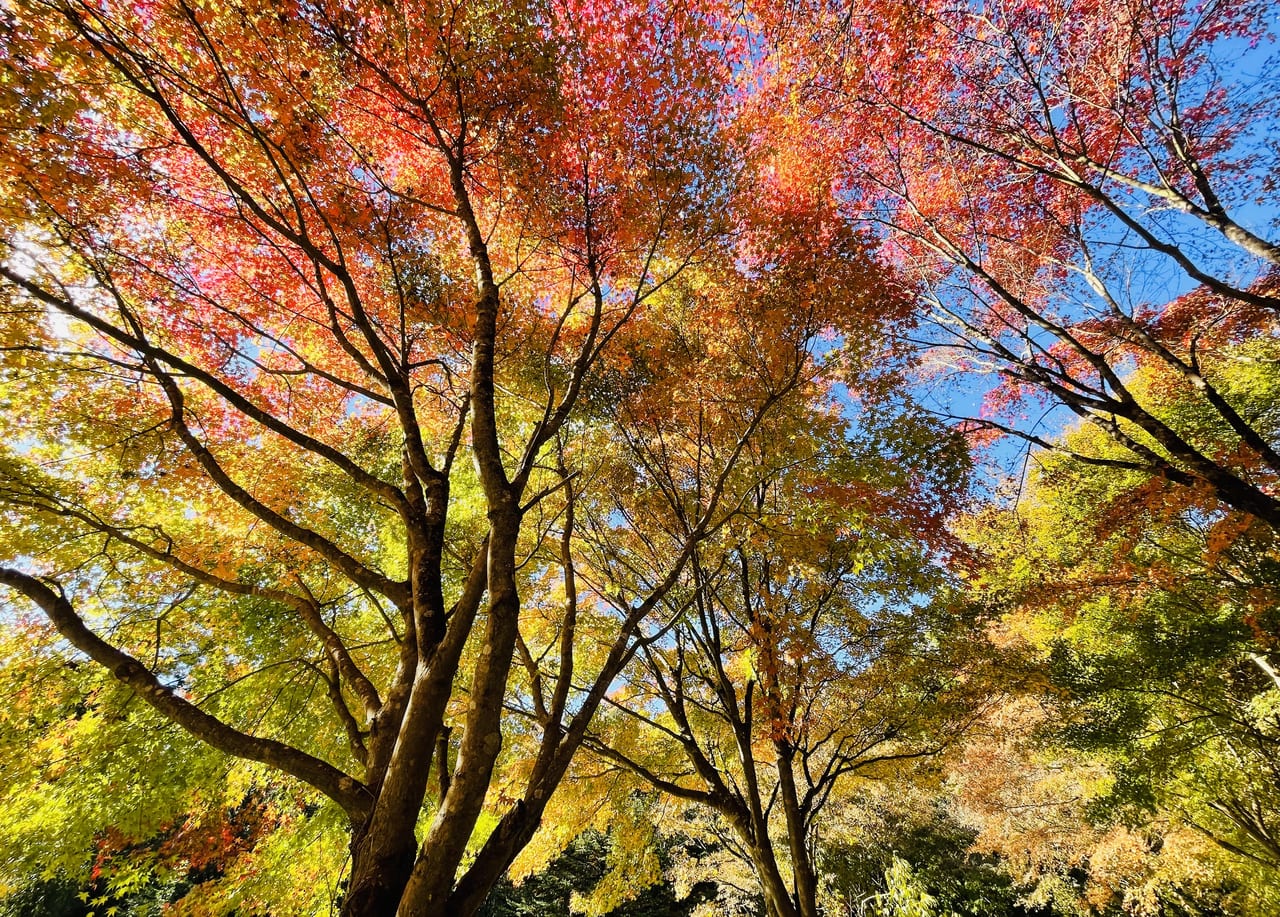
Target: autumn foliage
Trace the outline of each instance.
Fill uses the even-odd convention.
[[[551,0],[492,3],[9,0],[0,10],[0,584],[4,586],[3,815],[15,851],[2,883],[84,877],[98,907],[170,881],[174,913],[476,914],[505,876],[535,873],[592,831],[608,832],[612,870],[582,907],[602,912],[632,894],[626,871],[693,887],[714,863],[740,862],[748,891],[721,874],[717,908],[756,894],[769,917],[959,909],[963,850],[1004,865],[998,900],[1029,909],[1264,908],[1269,898],[1211,890],[1280,865],[1274,839],[1275,651],[1280,468],[1276,339],[1280,250],[1263,225],[1274,216],[1276,93],[1270,4],[1177,0],[752,4]],[[1026,456],[1013,484],[973,488],[975,460]]]

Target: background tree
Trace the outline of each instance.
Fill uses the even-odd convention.
[[[1095,901],[1124,900],[1140,911],[1264,913],[1274,884],[1277,744],[1275,659],[1277,550],[1274,530],[1248,515],[1222,511],[1211,494],[1183,490],[1179,502],[1135,471],[1086,465],[1064,454],[1044,460],[1016,506],[982,513],[969,531],[988,553],[986,570],[974,583],[978,595],[1002,612],[1001,641],[1025,656],[1016,668],[1029,677],[999,741],[970,749],[961,792],[988,821],[984,841],[1006,850],[1025,844],[1030,859],[1052,838],[1091,879]],[[1271,418],[1276,390],[1275,360],[1254,361],[1249,355],[1275,345],[1265,337],[1239,346],[1221,369],[1224,388],[1246,396],[1260,417]],[[1159,375],[1142,369],[1129,380],[1136,391],[1150,391],[1160,410],[1189,428],[1206,419],[1202,401],[1159,386]],[[1093,428],[1071,431],[1066,448],[1108,457],[1119,448]]]
[[[844,438],[842,418],[803,417],[782,443],[765,439],[755,466],[775,464],[771,451],[790,462],[748,495],[749,511],[699,547],[680,586],[669,594],[670,612],[650,625],[637,661],[587,745],[606,761],[616,763],[671,797],[707,807],[724,825],[724,844],[753,869],[770,915],[817,915],[819,906],[819,860],[827,802],[854,791],[840,786],[859,776],[883,775],[893,765],[935,754],[952,739],[965,710],[955,697],[965,664],[938,625],[919,606],[941,587],[941,568],[927,564],[930,553],[946,549],[938,519],[948,506],[932,498],[956,499],[963,491],[964,449],[935,429],[933,440],[918,443],[912,478],[900,473],[886,452],[861,457]],[[935,448],[931,466],[923,456]]]
[[[917,281],[933,363],[951,386],[981,392],[974,370],[1003,378],[978,417],[951,391],[942,409],[958,415],[976,432],[1019,437],[1040,448],[1066,448],[1052,438],[1054,405],[1097,426],[1124,449],[1110,454],[1076,453],[1082,461],[1135,470],[1174,486],[1207,489],[1224,505],[1278,525],[1280,512],[1274,490],[1280,455],[1249,403],[1233,397],[1214,368],[1216,349],[1245,335],[1274,335],[1278,298],[1274,278],[1280,250],[1266,235],[1276,166],[1275,18],[1271,4],[1132,1],[1105,7],[1075,2],[1001,2],[973,8],[945,3],[806,7],[793,17],[773,17],[780,83],[793,99],[798,148],[845,161],[843,193],[849,215],[882,226],[885,255]],[[1135,365],[1159,366],[1165,385],[1182,388],[1214,416],[1212,432],[1173,425],[1126,378]]]

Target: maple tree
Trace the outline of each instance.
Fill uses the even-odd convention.
[[[1231,397],[1208,366],[1214,351],[1244,336],[1275,334],[1277,245],[1261,228],[1274,187],[1277,118],[1273,4],[1131,0],[1117,4],[1023,0],[974,5],[922,1],[903,4],[813,4],[770,19],[781,87],[794,100],[788,117],[801,149],[845,161],[842,192],[849,215],[883,227],[884,253],[917,281],[935,368],[1000,374],[980,417],[958,410],[976,436],[1016,436],[1039,448],[1065,449],[1035,418],[1056,405],[1098,426],[1125,449],[1116,454],[1076,453],[1079,460],[1138,470],[1180,488],[1204,488],[1225,505],[1280,526],[1275,486],[1280,456],[1246,403]],[[1185,389],[1215,415],[1212,434],[1171,424],[1126,379],[1133,366],[1161,366],[1164,385]],[[971,379],[949,374],[948,383],[971,389]]]
[[[417,5],[114,3],[15,2],[4,20],[3,262],[4,443],[0,474],[7,559],[0,582],[45,617],[20,621],[41,671],[86,656],[99,666],[87,707],[72,714],[68,743],[133,698],[220,752],[251,763],[247,782],[288,774],[343,812],[350,840],[343,914],[472,914],[533,833],[604,697],[702,542],[743,511],[755,441],[817,391],[819,336],[860,328],[903,303],[885,296],[860,244],[807,188],[778,185],[735,120],[734,73],[744,51],[731,17],[715,6],[553,3]],[[599,548],[631,531],[662,557],[655,569],[617,578]],[[630,496],[681,506],[678,528],[648,528]],[[537,703],[536,732],[510,722],[512,694]],[[50,722],[67,708],[32,697]],[[528,681],[517,659],[544,662]]]
[[[962,728],[968,703],[956,697],[967,663],[945,634],[946,622],[921,608],[941,587],[941,570],[926,559],[946,546],[939,519],[964,491],[965,449],[944,430],[922,426],[905,474],[882,437],[863,429],[876,448],[867,455],[846,440],[841,419],[811,417],[782,447],[766,440],[762,447],[788,459],[781,474],[759,484],[749,496],[751,512],[696,550],[681,584],[666,597],[672,615],[651,625],[624,688],[614,695],[586,741],[589,749],[670,797],[702,807],[725,827],[720,840],[754,873],[770,917],[814,917],[821,911],[819,860],[828,803],[853,791],[846,786],[858,778],[885,779],[900,765],[938,754]],[[909,416],[886,416],[885,424],[910,425]]]

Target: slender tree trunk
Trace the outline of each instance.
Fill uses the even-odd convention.
[[[795,895],[801,917],[817,917],[817,879],[809,853],[809,848],[804,816],[799,803],[793,767],[794,759],[794,750],[784,742],[776,742],[780,797],[786,819],[789,850],[793,867]]]
[[[753,845],[750,849],[754,867],[758,877],[769,917],[802,917],[782,876],[771,848],[760,849],[758,845]]]
[[[768,917],[801,917],[781,872],[765,825],[758,823],[745,811],[728,817],[728,821],[749,854],[765,901]]]

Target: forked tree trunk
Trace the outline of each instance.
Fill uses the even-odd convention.
[[[766,832],[753,831],[746,820],[732,819],[731,823],[749,854],[760,885],[768,917],[802,917],[779,868],[773,848]]]

